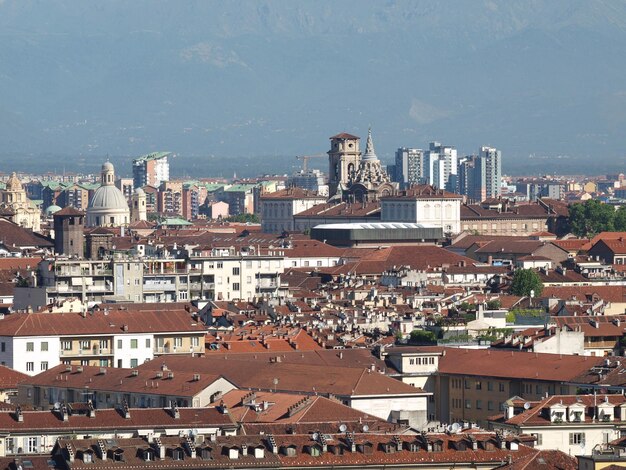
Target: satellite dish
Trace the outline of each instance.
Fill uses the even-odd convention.
[[[460,431],[462,427],[461,424],[457,423],[454,423],[450,426],[452,434],[453,433],[456,433]]]
[[[314,434],[313,432],[312,439],[315,441],[317,441],[319,437],[319,433],[315,432]]]
[[[363,432],[367,432],[369,431],[369,427],[368,425],[364,425],[362,428]]]
[[[59,411],[61,406],[60,402],[55,402],[53,406],[54,410],[58,411],[58,409]]]
[[[523,406],[524,409],[526,410],[530,409],[531,405],[531,403],[529,402],[525,402]]]
[[[347,429],[347,425],[345,424],[341,424],[339,428],[340,432],[345,432]]]

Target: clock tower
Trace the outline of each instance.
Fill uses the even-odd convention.
[[[348,188],[351,180],[359,168],[361,160],[361,153],[359,149],[359,137],[346,133],[341,133],[334,136],[330,137],[331,144],[331,148],[328,152],[329,158],[329,196],[331,197]]]

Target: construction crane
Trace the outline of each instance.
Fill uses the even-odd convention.
[[[306,173],[308,169],[308,160],[311,158],[317,158],[328,157],[328,155],[326,154],[315,154],[313,155],[296,156],[297,161],[298,160],[302,160],[302,170],[305,174]]]

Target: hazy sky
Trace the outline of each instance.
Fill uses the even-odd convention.
[[[100,160],[103,155],[130,156],[163,149],[177,152],[181,159],[214,155],[207,173],[219,170],[223,158],[281,156],[319,153],[328,150],[328,136],[344,130],[364,136],[372,124],[378,157],[388,161],[398,146],[426,147],[432,139],[458,147],[460,155],[475,152],[480,145],[492,145],[502,149],[505,170],[581,171],[592,164],[599,171],[626,166],[623,130],[626,126],[626,61],[626,2],[615,0],[444,1],[424,0],[390,1],[372,0],[160,1],[0,0],[0,172],[9,165],[52,164],[49,155],[66,156],[65,162]]]

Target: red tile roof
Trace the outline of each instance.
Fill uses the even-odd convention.
[[[90,335],[177,332],[201,332],[206,331],[204,325],[192,319],[190,313],[184,310],[176,310],[172,309],[168,311],[140,310],[112,310],[107,313],[103,311],[94,311],[83,315],[77,312],[69,313],[18,313],[10,315],[0,321],[0,336]]]

